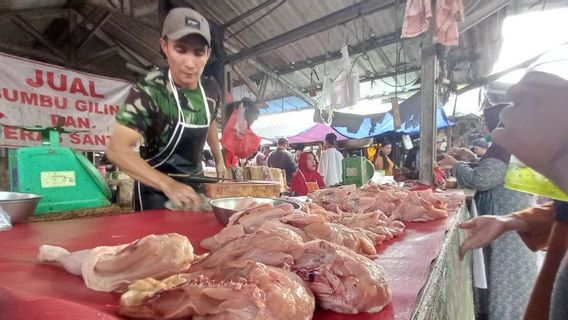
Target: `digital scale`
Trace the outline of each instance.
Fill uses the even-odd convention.
[[[105,180],[91,162],[79,152],[74,151],[68,147],[61,147],[59,139],[61,133],[72,133],[77,131],[67,131],[62,128],[62,123],[58,122],[57,127],[17,127],[23,130],[40,132],[42,137],[42,145],[8,150],[8,165],[11,191],[39,194],[43,196],[37,207],[35,214],[40,214],[106,206],[110,205],[111,191]]]

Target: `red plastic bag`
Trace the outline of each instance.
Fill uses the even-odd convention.
[[[253,132],[244,119],[244,108],[242,105],[233,111],[223,131],[223,135],[220,141],[224,149],[235,155],[239,158],[247,158],[255,152],[260,147],[261,138]]]

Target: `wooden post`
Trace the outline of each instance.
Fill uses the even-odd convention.
[[[224,129],[225,125],[228,120],[228,116],[226,115],[227,97],[231,97],[233,100],[232,85],[232,71],[233,71],[231,66],[225,64],[223,70],[224,78],[222,84],[221,83],[222,89],[222,99],[220,108],[221,116],[221,129]]]
[[[420,153],[419,182],[428,185],[432,185],[434,176],[433,171],[434,159],[435,161],[436,127],[437,89],[436,78],[438,71],[438,62],[436,54],[435,44],[432,41],[432,25],[426,33],[422,46],[422,82],[421,86],[422,96],[422,102],[420,124]]]

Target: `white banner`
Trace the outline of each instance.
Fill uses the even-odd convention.
[[[34,126],[51,127],[56,125],[58,116],[65,117],[65,129],[69,131],[86,131],[67,134],[61,134],[61,144],[77,150],[90,151],[104,151],[110,140],[111,129],[115,121],[114,117],[120,106],[127,96],[132,84],[125,81],[88,74],[12,56],[0,54],[0,146],[14,147],[40,145],[42,136],[37,132],[26,131],[12,126]]]

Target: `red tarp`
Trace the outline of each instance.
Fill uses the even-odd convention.
[[[119,319],[117,315],[119,294],[98,292],[86,288],[81,277],[69,274],[62,269],[54,266],[36,263],[39,244],[48,244],[60,246],[72,251],[104,245],[116,245],[126,243],[150,234],[179,233],[187,236],[195,246],[197,253],[203,253],[198,244],[201,240],[221,230],[222,226],[215,219],[211,213],[188,213],[164,211],[154,211],[141,213],[17,225],[9,232],[0,232],[0,302],[1,318],[14,320],[23,319],[61,320],[70,319]],[[393,294],[393,303],[378,314],[364,314],[349,316],[318,310],[313,319],[410,319],[417,297],[427,278],[431,261],[437,256],[445,231],[449,227],[451,218],[428,223],[410,223],[404,236],[382,248],[379,263],[385,267]]]

